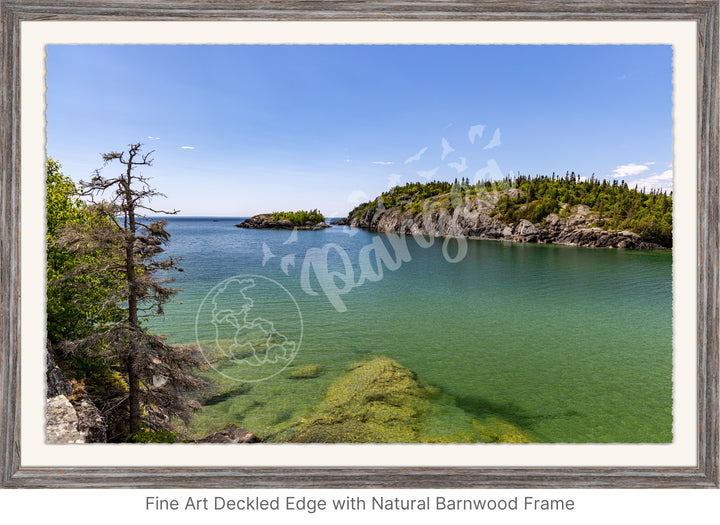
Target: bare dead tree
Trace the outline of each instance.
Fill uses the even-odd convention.
[[[165,228],[167,220],[151,220],[145,214],[173,214],[178,212],[155,209],[150,204],[152,199],[165,196],[152,188],[140,169],[152,165],[151,152],[142,153],[142,144],[130,144],[128,152],[112,152],[103,154],[104,166],[96,171],[90,181],[81,183],[84,195],[89,198],[95,211],[109,219],[104,227],[98,227],[91,230],[69,227],[60,235],[59,244],[78,253],[106,253],[99,264],[96,256],[91,265],[75,267],[75,272],[100,272],[106,276],[113,275],[118,281],[117,294],[106,297],[108,306],[122,304],[127,314],[120,322],[104,327],[83,340],[64,344],[66,352],[89,347],[102,348],[105,356],[123,363],[127,380],[128,431],[132,435],[139,432],[141,420],[151,429],[171,429],[170,416],[178,416],[187,420],[191,412],[181,394],[200,387],[204,382],[190,372],[201,364],[193,347],[166,344],[162,337],[151,334],[141,326],[141,320],[149,315],[162,314],[163,307],[178,290],[168,286],[172,279],[158,276],[177,268],[178,259],[170,257],[160,259],[156,257],[170,237]],[[100,172],[114,162],[125,167],[117,176],[106,177]]]

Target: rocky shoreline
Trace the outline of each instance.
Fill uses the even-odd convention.
[[[492,216],[496,204],[489,200],[467,199],[451,210],[437,203],[439,199],[432,199],[421,212],[397,208],[383,209],[371,208],[334,223],[367,229],[374,232],[430,235],[437,237],[462,237],[475,239],[590,247],[618,248],[646,250],[667,249],[661,245],[647,241],[634,232],[607,230],[594,226],[598,218],[587,206],[579,205],[564,210],[560,214],[548,214],[542,222],[534,223],[524,219],[513,225],[504,222]]]
[[[46,440],[48,444],[87,443],[108,443],[107,433],[108,427],[102,414],[83,387],[68,380],[60,368],[55,363],[52,346],[48,340],[46,359]],[[200,439],[187,441],[193,443],[228,443],[235,444],[256,443],[260,441],[256,435],[246,429],[231,424]],[[191,406],[197,410],[203,410],[199,403],[190,401]]]
[[[273,214],[261,214],[248,218],[241,223],[234,225],[239,228],[256,229],[282,229],[291,230],[295,229],[300,230],[319,230],[331,227],[326,222],[315,222],[309,221],[299,225],[294,223],[287,219],[283,219],[276,221],[272,220]]]

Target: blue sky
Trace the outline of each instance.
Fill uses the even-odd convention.
[[[672,188],[672,46],[479,46],[300,46],[50,45],[47,56],[47,151],[74,180],[86,179],[103,163],[99,155],[140,141],[154,151],[154,165],[142,171],[167,198],[156,205],[178,209],[182,215],[242,216],[279,210],[319,208],[326,216],[343,216],[357,203],[370,199],[393,185],[412,181],[493,178],[520,173],[528,175],[575,172],[583,176],[626,180],[631,186]]]

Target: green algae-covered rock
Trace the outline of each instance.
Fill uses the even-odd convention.
[[[438,391],[418,380],[414,373],[386,357],[378,357],[370,361],[355,366],[331,384],[316,416],[300,423],[294,442],[412,442],[417,440],[422,420],[430,408],[430,400],[439,395]]]
[[[528,442],[534,440],[520,429],[504,421],[496,421],[486,425],[458,407],[454,399],[417,377],[415,373],[389,358],[380,356],[368,361],[355,365],[333,382],[328,389],[325,398],[311,416],[295,423],[274,438],[278,441],[317,443],[393,443]]]
[[[324,366],[319,364],[312,364],[308,365],[302,366],[292,369],[288,374],[288,377],[294,379],[306,379],[315,378],[319,376],[324,370]]]

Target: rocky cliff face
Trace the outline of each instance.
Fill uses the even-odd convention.
[[[101,413],[82,388],[74,385],[64,377],[63,373],[53,360],[51,344],[47,343],[47,369],[46,439],[47,443],[99,443],[106,442],[107,426]]]
[[[579,205],[562,211],[562,217],[557,214],[547,215],[542,222],[534,223],[524,219],[513,225],[505,223],[493,217],[496,199],[466,199],[453,208],[444,204],[441,197],[426,200],[422,212],[411,209],[403,211],[399,208],[384,210],[380,208],[366,210],[348,217],[347,225],[384,233],[420,234],[441,237],[464,237],[478,239],[580,246],[637,249],[663,249],[660,245],[646,241],[634,232],[604,230],[592,225],[598,219],[587,206]]]

